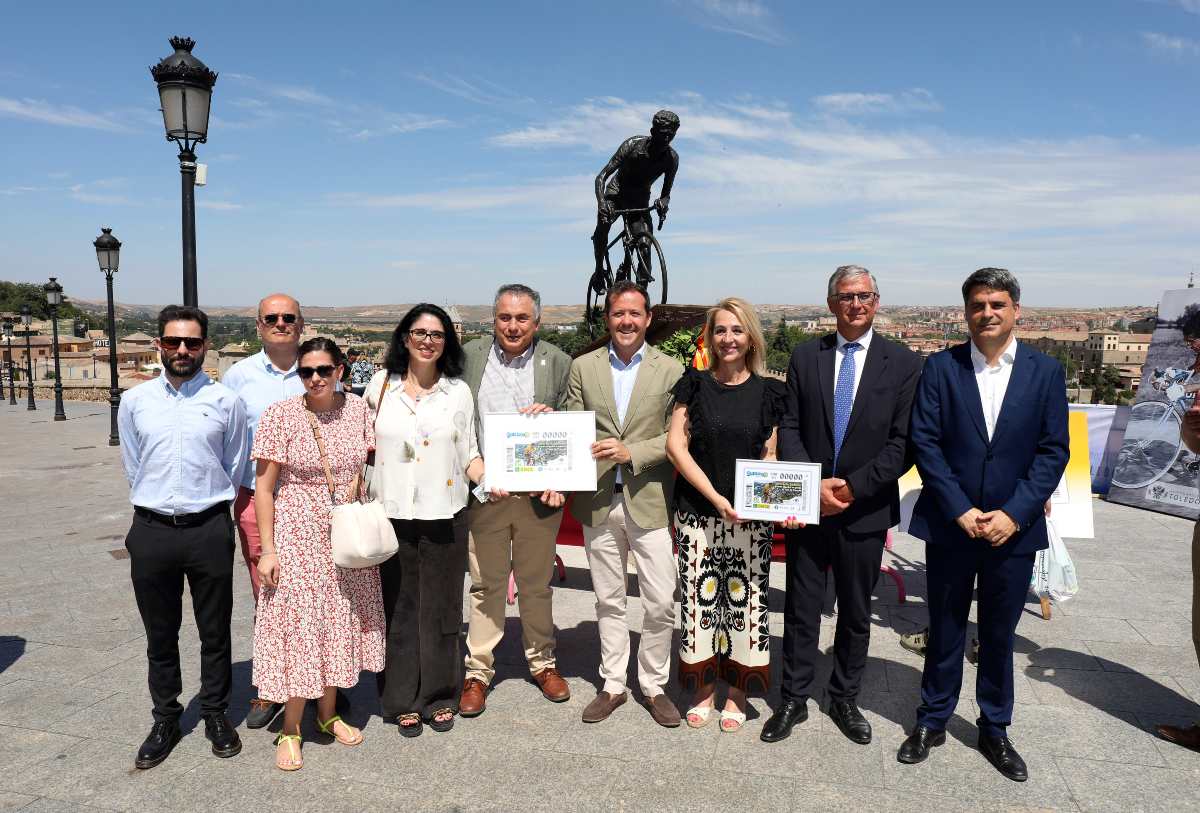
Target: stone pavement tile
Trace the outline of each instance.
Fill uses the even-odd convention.
[[[919,702],[921,678],[920,668],[915,664],[892,661],[887,663],[888,686],[891,693],[905,699],[911,699],[914,706]],[[1018,704],[1034,704],[1040,702],[1031,682],[1020,669],[1014,669],[1014,701]],[[960,704],[974,699],[977,676],[977,669],[964,658],[962,683],[960,693]]]
[[[1155,620],[1137,619],[1130,620],[1128,624],[1140,634],[1146,641],[1155,646],[1175,646],[1186,647],[1192,645],[1191,621],[1181,615],[1173,617],[1169,615]]]
[[[0,812],[6,813],[27,807],[31,803],[36,800],[36,797],[22,794],[11,793],[0,791]]]
[[[1137,714],[1138,723],[1152,740],[1163,759],[1167,767],[1189,771],[1200,774],[1200,753],[1174,744],[1160,738],[1154,733],[1155,727],[1160,724],[1172,725],[1185,728],[1200,723],[1200,715],[1194,716],[1160,715],[1152,714]]]
[[[49,731],[113,743],[127,754],[131,763],[137,748],[148,734],[153,723],[151,702],[146,694],[118,692],[104,698],[98,702],[61,718],[39,722],[38,727]],[[192,707],[184,715],[183,728],[190,729],[176,749],[179,753],[188,752],[197,755],[210,753],[210,744],[203,738],[203,726],[192,727],[196,722],[198,710]],[[185,694],[181,699],[186,705],[191,694]],[[241,728],[238,732],[245,740],[247,731]]]
[[[1200,782],[1195,774],[1167,768],[1152,768],[1059,757],[1056,761],[1075,799],[1084,811],[1112,811],[1122,813],[1132,813],[1136,811],[1150,811],[1166,813],[1176,811],[1194,811],[1200,808]]]
[[[1097,671],[1101,669],[1101,663],[1089,650],[1088,644],[1083,641],[1061,641],[1052,646],[1038,647],[1030,650],[1019,641],[1018,648],[1014,655],[1014,668],[1019,672],[1028,667],[1054,668]]]
[[[684,721],[678,728],[666,729],[656,724],[635,696],[631,694],[630,699],[607,719],[598,723],[583,723],[578,714],[571,717],[555,742],[546,746],[564,754],[632,761],[642,764],[710,764],[717,745],[715,721],[703,730],[691,730]]]
[[[791,810],[795,812],[820,810],[824,813],[861,813],[866,810],[875,813],[910,813],[921,810],[933,810],[939,813],[975,813],[980,809],[978,805],[945,796],[933,795],[927,792],[896,791],[888,788],[848,786],[835,783],[810,783],[807,776],[797,775]]]
[[[142,771],[133,767],[134,753],[127,748],[96,740],[82,740],[63,748],[40,761],[28,764],[19,774],[0,775],[0,787],[18,792],[35,794],[63,801],[114,809],[158,809],[160,798],[178,783],[182,776],[200,764],[201,758],[178,749],[163,763],[153,769]]]
[[[1153,646],[1099,642],[1090,642],[1087,647],[1100,661],[1105,671],[1122,672],[1139,672],[1149,674],[1184,675],[1196,675],[1200,669],[1197,664],[1195,648],[1190,645],[1186,646]]]
[[[1126,672],[1100,672],[1028,667],[1025,674],[1030,680],[1036,702],[1054,706],[1084,705],[1103,710],[1187,714],[1196,713],[1197,707],[1177,681],[1169,675],[1148,675]]]
[[[1121,565],[1131,576],[1135,580],[1141,583],[1136,589],[1147,589],[1154,585],[1161,585],[1169,591],[1187,590],[1192,580],[1192,575],[1189,568],[1183,567],[1164,567],[1163,562],[1150,559],[1145,559],[1137,562],[1126,562]]]
[[[40,761],[50,755],[59,753],[80,741],[78,737],[61,735],[35,730],[5,725],[0,725],[0,766],[4,767],[0,775],[0,781],[23,770],[29,765]]]
[[[29,647],[21,657],[4,670],[17,676],[40,680],[52,680],[64,682],[76,682],[95,675],[120,662],[125,656],[121,653],[103,653],[72,646],[51,645],[39,647]]]
[[[43,797],[35,800],[26,807],[21,808],[22,813],[95,813],[99,811],[116,809],[97,806],[77,804],[76,803]]]
[[[746,774],[740,765],[729,766],[729,770],[716,770],[712,765],[681,760],[674,770],[664,771],[639,764],[628,766],[616,779],[608,797],[610,808],[615,810],[693,813],[725,813],[732,809],[747,813],[761,811],[773,813],[792,809],[795,802],[793,778]]]
[[[1136,715],[1130,712],[1107,712],[1089,708],[1042,706],[1016,706],[1014,710],[1010,733],[1017,748],[1028,761],[1041,756],[1060,756],[1156,767],[1166,766],[1151,736],[1140,726]]]
[[[1155,619],[1161,617],[1164,611],[1175,609],[1190,602],[1190,596],[1185,598],[1180,593],[1164,594],[1162,590],[1135,589],[1132,582],[1124,581],[1084,581],[1080,590],[1070,601],[1058,606],[1058,612],[1064,615],[1131,619]]]
[[[0,724],[20,726],[43,729],[49,725],[94,705],[112,694],[109,690],[49,684],[25,679],[0,686]]]
[[[1100,641],[1119,643],[1144,643],[1145,639],[1136,630],[1136,624],[1147,622],[1097,617],[1065,615],[1056,611],[1061,605],[1055,605],[1052,612],[1052,619],[1048,621],[1027,614],[1022,617],[1017,629],[1018,636],[1040,647],[1061,646],[1069,642]]]

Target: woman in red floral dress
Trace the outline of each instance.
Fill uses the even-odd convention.
[[[339,504],[352,497],[369,448],[374,444],[372,416],[364,400],[335,389],[345,367],[341,351],[333,341],[318,337],[299,346],[298,370],[307,394],[272,404],[260,418],[251,455],[257,462],[255,505],[263,552],[258,566],[264,584],[257,609],[252,678],[261,698],[285,704],[282,732],[276,740],[276,766],[287,771],[302,767],[300,723],[307,699],[317,699],[317,724],[322,732],[348,747],[362,743],[362,733],[335,714],[336,689],[354,687],[362,670],[377,672],[384,668],[384,618],[378,568],[342,569],[333,563],[330,538],[331,496],[310,416],[314,416],[325,448]]]

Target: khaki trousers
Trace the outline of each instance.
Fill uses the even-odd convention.
[[[1193,577],[1192,624],[1192,633],[1193,643],[1197,653],[1198,662],[1200,662],[1200,522],[1198,522],[1194,530],[1192,544],[1192,573]]]
[[[598,527],[583,525],[585,548],[596,599],[597,622],[601,646],[600,674],[604,681],[603,692],[622,695],[626,690],[626,678],[630,649],[630,639],[626,616],[628,555],[632,551],[636,565],[644,615],[638,657],[639,684],[644,697],[651,698],[663,692],[669,678],[672,636],[674,625],[674,598],[678,576],[669,528],[642,529],[629,516],[622,494],[614,494],[607,520]]]
[[[535,674],[556,664],[554,653],[555,646],[550,579],[553,574],[556,540],[562,516],[561,510],[542,518],[535,513],[529,495],[513,495],[502,500],[480,504],[474,501],[469,512],[470,619],[467,640],[466,675],[489,686],[495,672],[493,651],[503,638],[506,616],[505,605],[510,569],[514,576],[518,592],[518,605],[522,627],[522,641],[530,672]]]

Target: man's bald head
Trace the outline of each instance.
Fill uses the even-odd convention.
[[[291,295],[276,293],[263,298],[258,305],[257,329],[265,349],[285,351],[289,349],[294,352],[300,342],[300,337],[303,330],[303,319],[298,301]]]
[[[259,318],[269,313],[291,312],[301,318],[300,303],[292,296],[282,293],[273,293],[259,301],[257,314]]]

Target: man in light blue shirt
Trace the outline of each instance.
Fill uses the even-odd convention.
[[[258,305],[256,324],[262,347],[261,352],[235,363],[223,376],[222,383],[238,395],[245,407],[248,427],[246,449],[248,454],[253,445],[254,432],[261,415],[273,403],[304,394],[304,387],[297,370],[298,350],[304,323],[298,300],[288,295],[279,293],[266,296]],[[257,605],[260,588],[258,565],[261,548],[254,503],[255,465],[248,462],[234,504],[234,516],[238,529],[243,557],[249,572],[252,591]],[[254,697],[246,721],[248,729],[266,727],[283,706]]]
[[[233,523],[228,509],[246,468],[248,451],[245,410],[237,395],[202,372],[207,346],[207,315],[193,307],[168,306],[159,314],[156,344],[164,370],[159,378],[126,392],[118,413],[122,458],[135,515],[126,540],[135,595],[146,632],[149,686],[155,723],[138,752],[134,765],[145,770],[164,761],[181,737],[179,719],[184,709],[177,699],[182,690],[178,638],[181,623],[183,584],[186,577],[201,643],[201,713],[214,755],[231,758],[242,750],[239,736],[226,717],[232,683],[230,622],[232,610]]]

